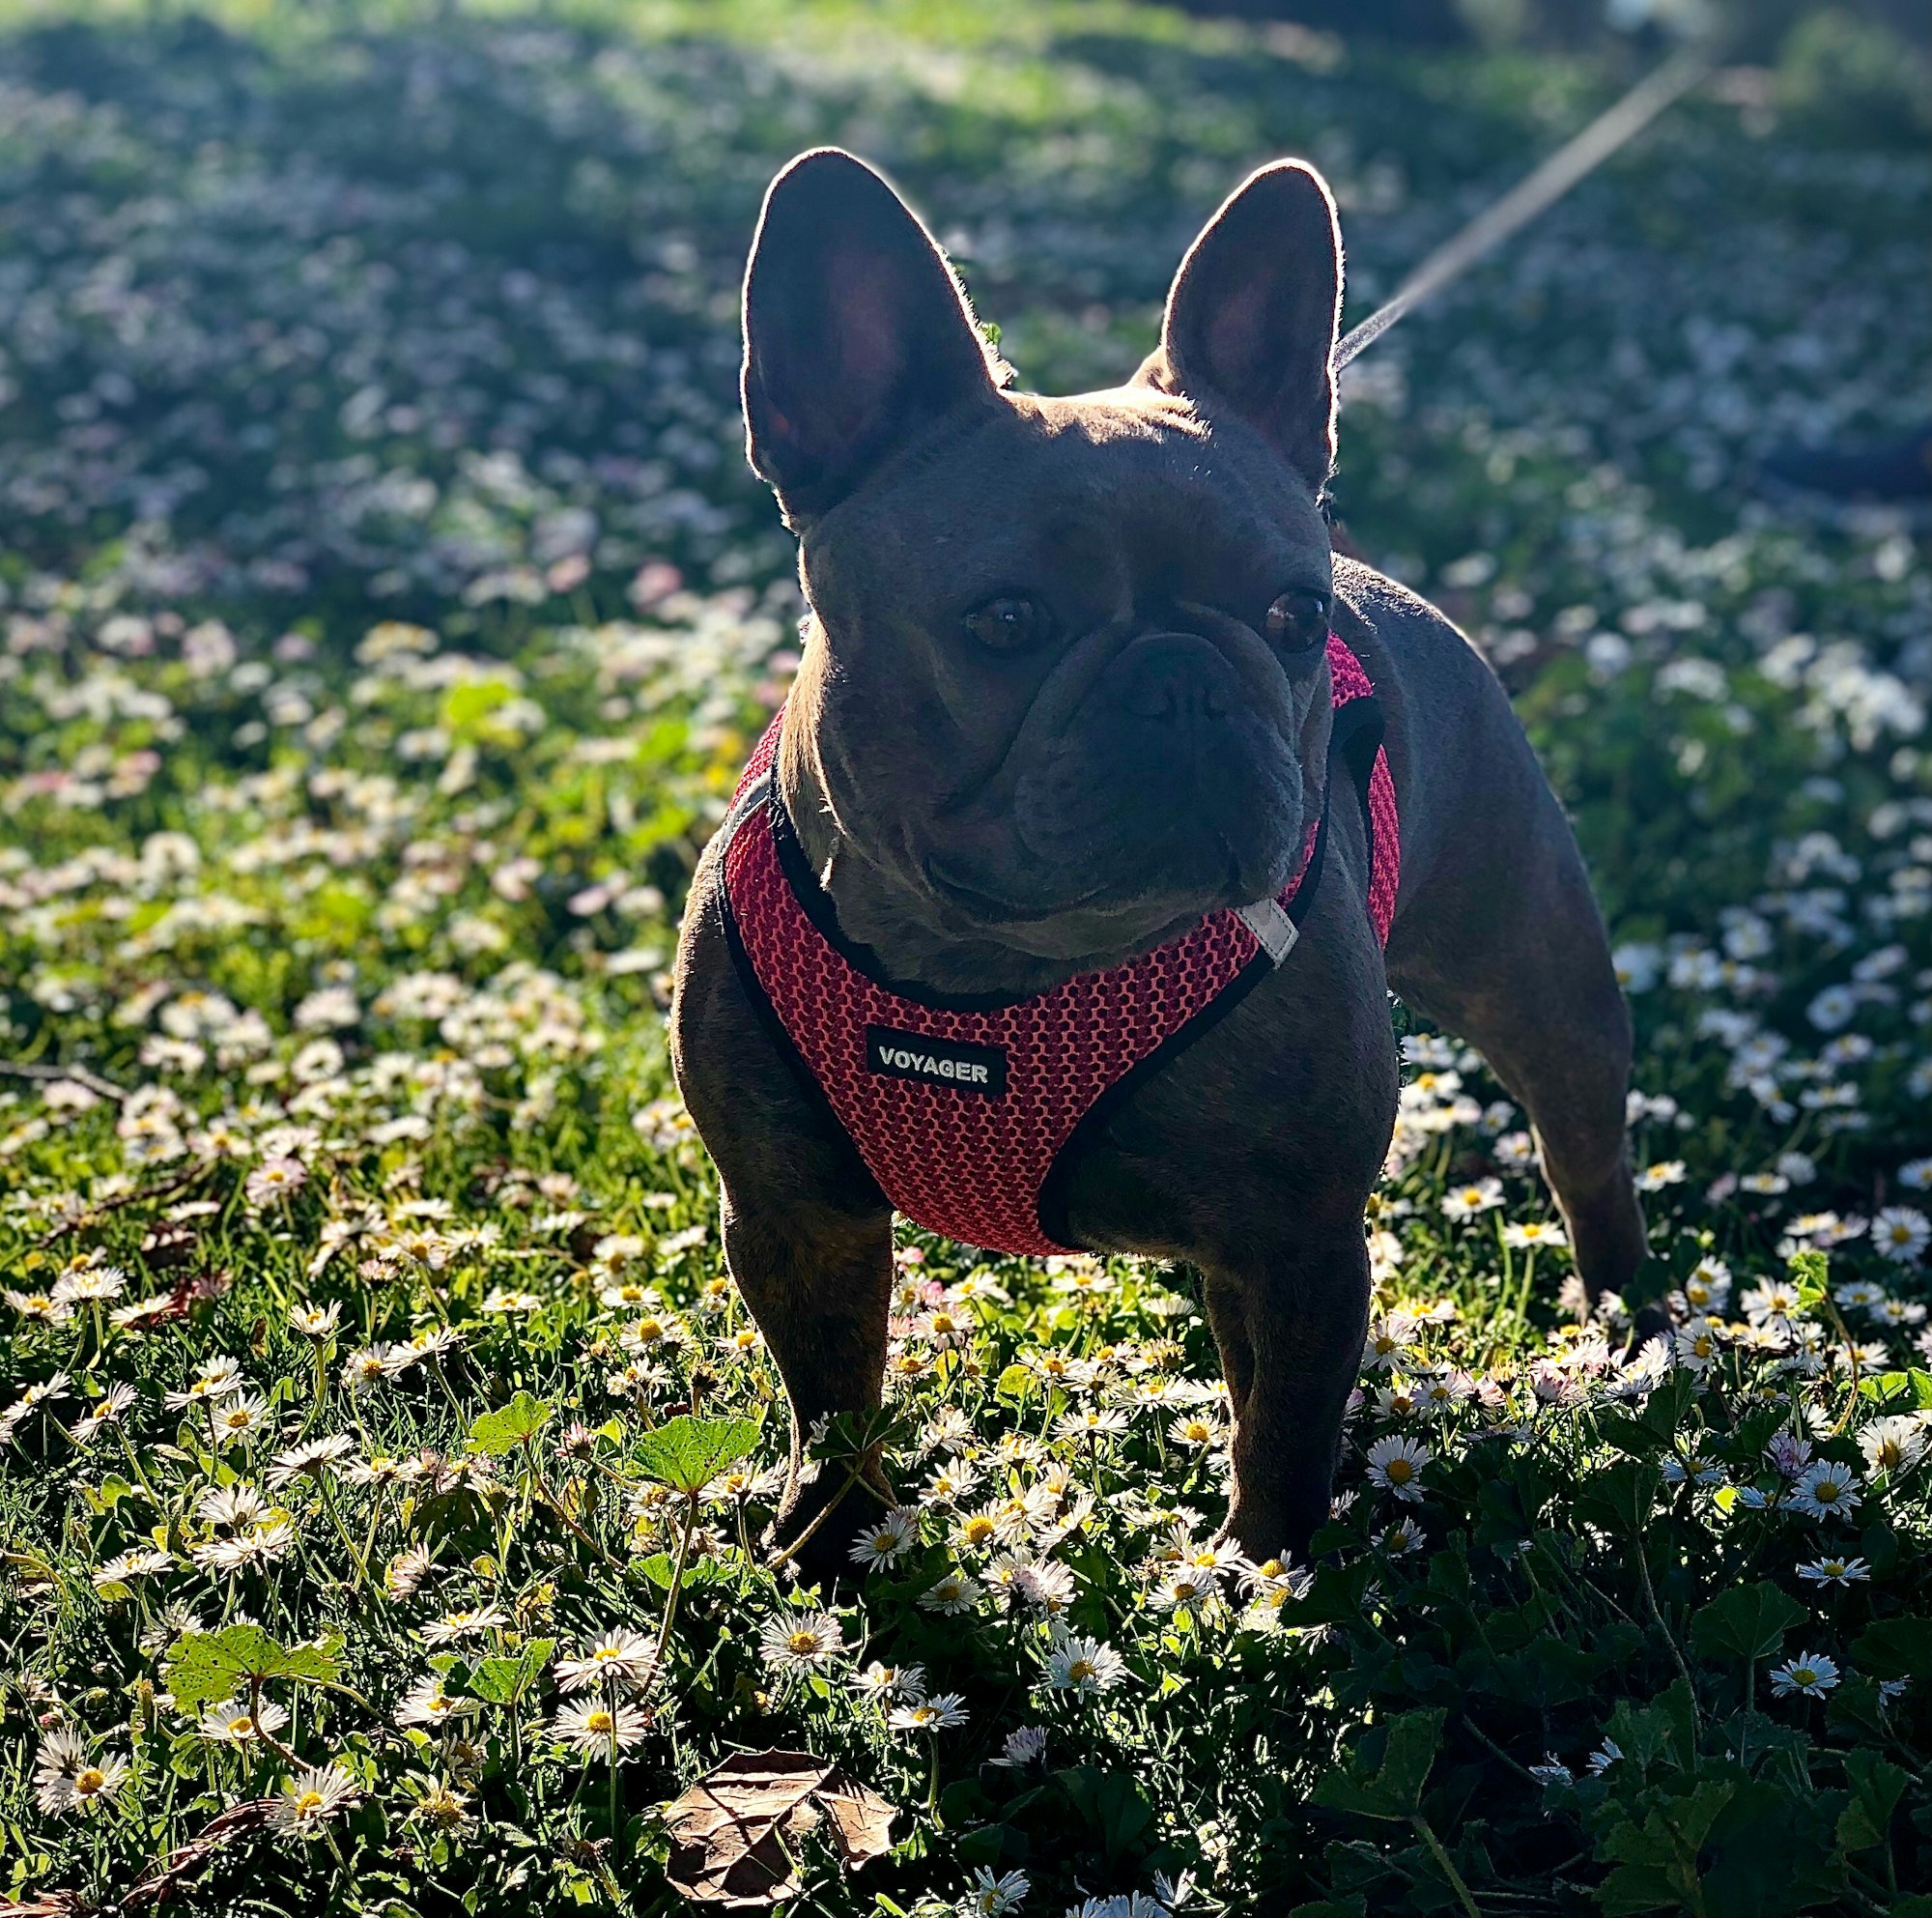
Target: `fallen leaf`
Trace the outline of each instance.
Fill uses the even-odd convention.
[[[867,1788],[809,1754],[775,1750],[731,1757],[695,1783],[667,1809],[666,1819],[674,1846],[667,1869],[668,1883],[691,1899],[739,1910],[764,1909],[800,1890],[785,1838],[800,1838],[829,1819],[829,1840],[846,1866],[855,1868],[889,1850],[894,1808]]]
[[[825,1778],[816,1794],[825,1807],[832,1822],[835,1846],[843,1863],[854,1870],[874,1858],[885,1855],[892,1849],[891,1825],[895,1815],[894,1807],[872,1790],[837,1768]]]

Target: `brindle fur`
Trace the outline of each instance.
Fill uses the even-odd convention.
[[[1358,1368],[1371,1286],[1361,1219],[1391,1137],[1400,1076],[1384,991],[1473,1043],[1529,1115],[1586,1284],[1622,1289],[1645,1252],[1624,1133],[1631,1031],[1576,842],[1491,669],[1435,608],[1364,565],[1332,557],[1317,501],[1332,457],[1340,247],[1328,192],[1312,170],[1286,162],[1253,176],[1206,229],[1178,274],[1160,347],[1125,388],[1062,400],[1006,393],[937,249],[883,180],[843,154],[805,155],[773,184],[748,275],[746,401],[752,454],[798,531],[811,618],[780,761],[781,789],[848,933],[877,949],[895,974],[946,989],[1033,991],[1155,946],[1206,913],[1282,886],[1321,797],[1330,704],[1321,658],[1278,660],[1259,636],[1259,609],[1292,586],[1333,587],[1333,624],[1376,682],[1402,817],[1401,896],[1385,955],[1366,917],[1367,852],[1358,810],[1335,806],[1327,864],[1298,948],[1271,977],[1119,1107],[1070,1182],[1068,1221],[1083,1244],[1196,1266],[1232,1394],[1236,1491],[1227,1529],[1253,1557],[1303,1553],[1327,1509],[1345,1403]],[[893,1274],[890,1211],[848,1139],[804,1093],[747,998],[722,935],[718,847],[697,868],[680,948],[671,1038],[679,1087],[721,1173],[725,1258],[781,1370],[793,1409],[794,1467],[777,1535],[795,1539],[833,1487],[800,1483],[798,1438],[819,1415],[879,1406]],[[1021,658],[984,657],[960,637],[958,615],[987,594],[1026,589],[1076,610],[1068,636]],[[803,1555],[813,1575],[837,1572],[851,1527],[835,1519]]]

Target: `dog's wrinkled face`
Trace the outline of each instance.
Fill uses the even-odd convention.
[[[1003,393],[955,283],[923,229],[879,177],[840,153],[798,160],[773,186],[747,281],[746,406],[753,456],[799,530],[812,623],[787,723],[787,751],[837,837],[833,863],[862,861],[904,916],[936,935],[1082,965],[1148,948],[1212,909],[1270,897],[1296,872],[1321,794],[1327,726],[1328,538],[1315,500],[1331,457],[1339,258],[1331,202],[1313,173],[1285,165],[1255,175],[1203,234],[1175,282],[1160,349],[1126,387],[1065,400]]]

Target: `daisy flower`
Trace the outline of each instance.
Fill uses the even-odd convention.
[[[783,1614],[768,1621],[761,1632],[760,1652],[765,1663],[779,1673],[807,1673],[830,1664],[847,1650],[838,1619],[828,1612]]]
[[[961,1899],[956,1908],[962,1918],[1004,1918],[1023,1903],[1030,1889],[1030,1879],[1023,1871],[1010,1871],[996,1876],[989,1867],[979,1867],[974,1885]]]
[[[889,1713],[887,1723],[892,1730],[928,1732],[955,1728],[967,1722],[968,1714],[964,1707],[963,1695],[944,1694],[896,1705]]]
[[[916,1701],[924,1697],[924,1668],[921,1665],[894,1667],[875,1660],[849,1679],[851,1688],[862,1695],[881,1702]]]
[[[289,1314],[291,1329],[299,1334],[320,1343],[332,1337],[340,1326],[342,1308],[340,1303],[333,1301],[320,1307],[302,1303],[292,1307]]]
[[[1869,1565],[1863,1559],[1828,1556],[1796,1567],[1798,1575],[1808,1582],[1821,1585],[1833,1584],[1845,1586],[1869,1578]]]
[[[286,1710],[270,1702],[263,1701],[253,1712],[242,1702],[232,1699],[206,1706],[197,1728],[200,1735],[211,1742],[242,1744],[264,1736],[273,1737],[287,1725],[289,1716]]]
[[[1873,1420],[1856,1435],[1868,1471],[1873,1474],[1885,1472],[1896,1474],[1904,1473],[1918,1464],[1932,1442],[1932,1431],[1918,1418],[1907,1415],[1892,1415]]]
[[[1388,1435],[1375,1442],[1368,1454],[1368,1477],[1375,1486],[1391,1492],[1400,1499],[1413,1502],[1421,1498],[1420,1473],[1435,1456],[1428,1446],[1406,1437]]]
[[[955,1616],[971,1611],[984,1594],[984,1586],[955,1569],[947,1573],[922,1593],[918,1601],[920,1608],[946,1616]]]
[[[1018,1728],[1008,1735],[1004,1742],[1001,1755],[987,1761],[1004,1767],[1020,1768],[1043,1759],[1047,1743],[1047,1732],[1043,1727],[1027,1726]]]
[[[439,1676],[431,1675],[419,1680],[408,1694],[394,1715],[394,1722],[400,1729],[414,1725],[428,1728],[439,1728],[462,1717],[473,1708],[472,1702],[450,1697],[443,1689]]]
[[[1417,1329],[1415,1321],[1407,1313],[1392,1312],[1372,1322],[1365,1339],[1363,1364],[1367,1370],[1391,1372],[1412,1350]]]
[[[1503,1205],[1504,1195],[1500,1180],[1491,1176],[1463,1186],[1446,1193],[1441,1201],[1441,1210],[1446,1217],[1463,1220]]]
[[[469,1810],[469,1794],[442,1777],[433,1777],[423,1774],[411,1774],[405,1781],[417,1794],[417,1804],[412,1815],[444,1835],[458,1836],[468,1832],[475,1821]]]
[[[1425,1541],[1425,1535],[1419,1523],[1413,1517],[1404,1517],[1376,1536],[1376,1542],[1392,1557],[1400,1557],[1422,1548]]]
[[[656,1662],[653,1642],[638,1633],[620,1629],[606,1634],[579,1656],[559,1659],[554,1669],[558,1689],[569,1694],[598,1686],[619,1693],[647,1690],[655,1675]]]
[[[1096,1640],[1069,1635],[1047,1654],[1045,1682],[1049,1689],[1069,1691],[1080,1697],[1095,1696],[1116,1688],[1127,1678],[1125,1660],[1108,1645]]]
[[[1834,1516],[1848,1518],[1861,1503],[1858,1476],[1850,1468],[1833,1461],[1820,1461],[1806,1468],[1788,1492],[1785,1503],[1793,1508],[1819,1519]]]
[[[1672,1332],[1672,1359],[1677,1365],[1693,1373],[1701,1374],[1719,1357],[1722,1347],[1718,1328],[1707,1318],[1698,1315]]]
[[[978,1474],[968,1461],[952,1457],[934,1469],[927,1481],[927,1497],[931,1502],[952,1505],[972,1494],[978,1483]]]
[[[384,1573],[384,1589],[393,1599],[413,1596],[432,1567],[433,1556],[429,1546],[418,1544],[405,1549],[390,1560]]]
[[[481,1607],[460,1610],[429,1623],[421,1629],[424,1642],[430,1645],[455,1644],[508,1625],[511,1621],[508,1614],[495,1604]]]
[[[1181,1413],[1168,1426],[1168,1436],[1178,1445],[1200,1450],[1212,1448],[1223,1441],[1225,1429],[1219,1421],[1205,1412]]]
[[[918,1541],[917,1520],[914,1515],[900,1508],[893,1508],[858,1534],[849,1554],[853,1562],[867,1569],[891,1565],[913,1549]]]
[[[361,1794],[354,1776],[336,1762],[304,1769],[286,1781],[270,1814],[270,1821],[276,1830],[307,1840],[318,1838],[331,1820],[359,1802]]]
[[[1829,1656],[1814,1652],[1798,1657],[1772,1671],[1769,1675],[1774,1696],[1781,1697],[1827,1692],[1840,1682],[1837,1665]]]
[[[244,1388],[245,1383],[239,1360],[225,1356],[216,1356],[206,1362],[194,1381],[185,1389],[164,1393],[163,1405],[167,1410],[182,1410],[211,1399],[219,1399]]]
[[[1871,1221],[1870,1232],[1873,1248],[1889,1261],[1911,1264],[1919,1258],[1932,1235],[1932,1223],[1924,1213],[1914,1207],[1894,1206],[1881,1209]]]
[[[642,1741],[649,1729],[650,1715],[633,1703],[616,1703],[598,1699],[569,1705],[557,1713],[551,1726],[554,1735],[584,1757],[628,1751]]]
[[[355,1441],[347,1434],[335,1434],[309,1441],[276,1454],[265,1477],[270,1490],[276,1490],[301,1476],[320,1477],[339,1461],[355,1451]]]
[[[991,1503],[960,1515],[953,1525],[952,1535],[953,1544],[961,1550],[978,1551],[990,1550],[1000,1542],[1007,1530],[1006,1515],[999,1503]]]
[[[1698,1263],[1686,1277],[1681,1288],[1686,1303],[1694,1314],[1720,1310],[1731,1290],[1732,1280],[1728,1267],[1719,1260],[1706,1257]]]
[[[1512,1250],[1546,1249],[1562,1249],[1568,1246],[1567,1236],[1561,1225],[1550,1221],[1527,1221],[1507,1225],[1503,1228],[1503,1243]]]
[[[127,1759],[111,1754],[90,1758],[85,1740],[75,1732],[63,1728],[47,1732],[36,1756],[35,1798],[43,1811],[51,1814],[70,1812],[88,1817],[119,1793],[132,1768]]]

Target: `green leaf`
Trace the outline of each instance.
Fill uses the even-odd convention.
[[[1880,1620],[1868,1625],[1852,1646],[1852,1661],[1857,1670],[1874,1678],[1932,1679],[1932,1619],[1907,1617]]]
[[[754,1450],[762,1430],[759,1420],[742,1417],[703,1417],[682,1415],[643,1436],[639,1443],[639,1463],[647,1475],[690,1496]]]
[[[1054,1781],[1085,1821],[1095,1830],[1101,1851],[1111,1864],[1138,1857],[1146,1848],[1156,1824],[1154,1809],[1129,1775],[1082,1764],[1056,1774]]]
[[[554,1640],[531,1640],[514,1656],[494,1655],[483,1658],[469,1674],[466,1681],[460,1688],[465,1694],[497,1704],[511,1704],[521,1698],[542,1671],[554,1647]]]
[[[1648,1525],[1662,1482],[1658,1469],[1650,1462],[1627,1457],[1586,1477],[1576,1496],[1577,1514],[1613,1533],[1635,1534]]]
[[[472,1423],[468,1442],[470,1450],[491,1455],[506,1454],[527,1442],[551,1416],[552,1408],[520,1389],[507,1406],[481,1416]]]
[[[1418,1813],[1428,1774],[1439,1749],[1445,1711],[1436,1708],[1405,1712],[1387,1721],[1379,1770],[1372,1776],[1361,1776],[1362,1759],[1350,1773],[1331,1772],[1319,1781],[1311,1796],[1317,1805],[1383,1820],[1406,1820]]]
[[[1777,1651],[1786,1632],[1808,1617],[1805,1610],[1772,1582],[1764,1581],[1730,1590],[1693,1615],[1689,1633],[1693,1648],[1706,1657],[1727,1657],[1741,1662],[1760,1661]]]
[[[1841,1813],[1836,1825],[1836,1843],[1847,1852],[1874,1847],[1885,1843],[1891,1816],[1910,1780],[1910,1774],[1870,1750],[1854,1748],[1846,1753],[1845,1768],[1852,1790],[1852,1801]]]
[[[687,1562],[682,1582],[685,1589],[694,1589],[727,1582],[734,1576],[730,1569],[714,1560],[693,1558]],[[671,1586],[675,1560],[668,1553],[659,1552],[636,1562],[636,1569],[661,1589],[668,1590]]]
[[[1627,1699],[1618,1701],[1609,1717],[1605,1732],[1631,1765],[1644,1770],[1662,1761],[1688,1772],[1695,1766],[1696,1726],[1694,1706],[1690,1689],[1680,1678],[1651,1704],[1639,1706]]]
[[[1606,1918],[1634,1918],[1636,1914],[1696,1903],[1699,1847],[1737,1788],[1734,1782],[1708,1781],[1652,1810],[1640,1826],[1627,1819],[1610,1828],[1600,1844],[1600,1857],[1616,1865],[1597,1893]]]
[[[170,1654],[166,1669],[168,1686],[180,1706],[188,1708],[242,1695],[256,1681],[281,1680],[328,1683],[337,1680],[340,1671],[332,1643],[285,1648],[259,1625],[243,1624],[183,1638]]]

